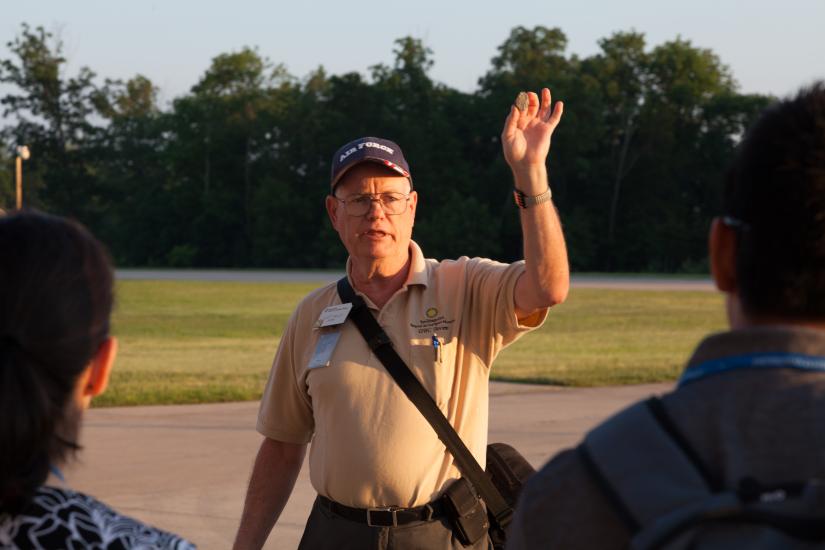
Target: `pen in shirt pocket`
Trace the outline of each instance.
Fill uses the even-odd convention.
[[[436,362],[441,363],[441,351],[442,345],[439,339],[435,333],[432,336],[432,344],[434,351],[434,358]]]

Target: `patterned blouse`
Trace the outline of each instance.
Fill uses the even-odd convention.
[[[42,486],[22,514],[16,516],[0,515],[0,548],[25,550],[34,549],[84,549],[104,550],[136,549],[145,550],[154,549],[185,550],[196,549],[193,544],[173,534],[150,527],[134,519],[121,515],[93,497],[67,489]]]

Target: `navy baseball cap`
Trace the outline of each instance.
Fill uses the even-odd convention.
[[[408,178],[412,186],[412,180],[408,164],[404,157],[400,147],[392,141],[375,137],[362,137],[345,144],[333,155],[331,174],[331,190],[333,190],[345,173],[354,166],[363,162],[374,162],[385,166]]]

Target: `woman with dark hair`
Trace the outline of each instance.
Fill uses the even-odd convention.
[[[82,412],[94,397],[105,391],[118,343],[108,332],[113,300],[113,273],[105,248],[79,224],[37,212],[23,212],[0,217],[0,548],[151,548],[192,549],[192,543],[119,514],[95,499],[65,487],[59,467],[79,450],[77,442]]]

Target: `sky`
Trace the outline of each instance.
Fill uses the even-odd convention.
[[[568,53],[585,57],[598,52],[598,40],[618,31],[636,30],[645,34],[649,48],[680,36],[698,47],[712,49],[731,69],[743,92],[783,96],[816,79],[825,79],[825,0],[787,0],[778,3],[761,0],[694,0],[687,2],[640,0],[611,1],[577,0],[565,2],[526,0],[491,3],[466,0],[360,1],[206,0],[126,1],[118,0],[28,0],[6,10],[0,22],[0,59],[10,57],[5,44],[19,33],[21,23],[42,27],[62,38],[70,76],[81,66],[88,66],[102,78],[128,79],[138,73],[150,78],[158,88],[163,105],[189,91],[217,55],[250,46],[275,63],[282,63],[292,75],[301,78],[322,64],[329,75],[355,71],[364,74],[376,63],[393,63],[393,41],[404,36],[419,38],[433,51],[432,79],[471,93],[513,27],[559,27],[568,36]]]

